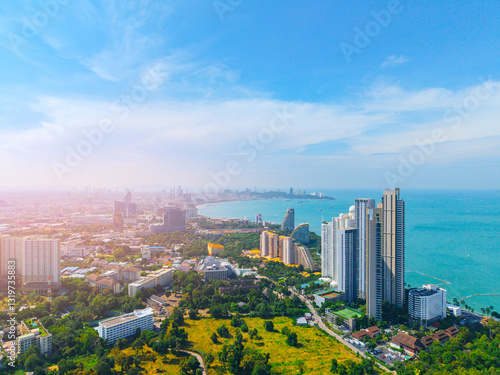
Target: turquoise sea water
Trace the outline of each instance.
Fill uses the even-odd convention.
[[[406,282],[412,286],[420,286],[426,283],[441,284],[436,278],[452,283],[442,287],[448,291],[448,301],[452,301],[454,297],[458,299],[475,294],[495,293],[500,294],[500,191],[454,191],[402,190],[401,194],[406,204]],[[247,218],[253,222],[256,213],[261,213],[264,221],[280,223],[288,207],[295,208],[296,225],[309,222],[311,230],[319,234],[322,218],[327,221],[343,212],[347,213],[355,198],[375,198],[378,204],[381,200],[382,190],[320,190],[337,200],[265,200],[230,202],[202,206],[198,209],[201,215],[217,218]],[[477,311],[482,307],[493,305],[496,311],[500,311],[500,296],[478,296],[466,299],[466,303]]]

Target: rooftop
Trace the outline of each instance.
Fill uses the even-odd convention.
[[[111,318],[103,321],[99,323],[101,325],[106,328],[109,328],[118,324],[120,324],[135,320],[136,319],[141,318],[148,315],[153,315],[153,311],[151,308],[147,308],[143,310],[137,310],[132,313],[126,314],[115,318]]]

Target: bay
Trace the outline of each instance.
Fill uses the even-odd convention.
[[[483,190],[472,191],[452,190],[413,190],[409,189],[400,191],[406,205],[406,231],[405,278],[407,283],[414,287],[429,283],[436,284],[451,283],[441,286],[448,291],[448,300],[459,299],[476,294],[500,294],[500,192]],[[226,202],[200,206],[199,214],[215,218],[247,218],[253,222],[257,213],[261,214],[264,221],[281,223],[287,209],[293,207],[295,211],[295,224],[309,223],[311,230],[319,234],[322,220],[328,221],[341,213],[348,212],[350,206],[354,205],[354,198],[375,198],[377,203],[381,201],[382,191],[370,189],[364,190],[331,190],[317,189],[336,200],[276,199]],[[493,305],[500,312],[500,295],[486,295],[467,298],[466,303],[477,311],[482,307]]]

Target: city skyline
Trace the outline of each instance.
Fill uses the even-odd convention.
[[[54,0],[55,7],[43,8],[37,3],[5,3],[0,6],[3,15],[0,62],[6,69],[0,79],[0,171],[3,188],[30,187],[70,188],[74,186],[144,186],[181,185],[199,188],[252,186],[264,179],[269,186],[289,186],[305,180],[304,187],[358,188],[368,186],[375,188],[500,188],[498,145],[499,129],[496,122],[500,100],[500,78],[496,70],[499,58],[493,52],[500,41],[495,15],[500,11],[499,3],[472,1],[457,6],[413,4],[397,1],[380,1],[358,4],[322,4],[320,9],[304,1],[276,5],[257,0],[219,7],[209,2],[153,2],[101,5],[94,1],[67,3]]]

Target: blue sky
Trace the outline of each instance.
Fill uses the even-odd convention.
[[[239,0],[201,1],[85,1],[50,0],[0,3],[0,171],[2,187],[30,186],[143,186],[182,185],[201,188],[257,186],[268,187],[380,188],[389,186],[443,188],[499,188],[500,184],[500,54],[500,4],[496,1],[413,2],[405,1],[297,1],[279,2]]]

